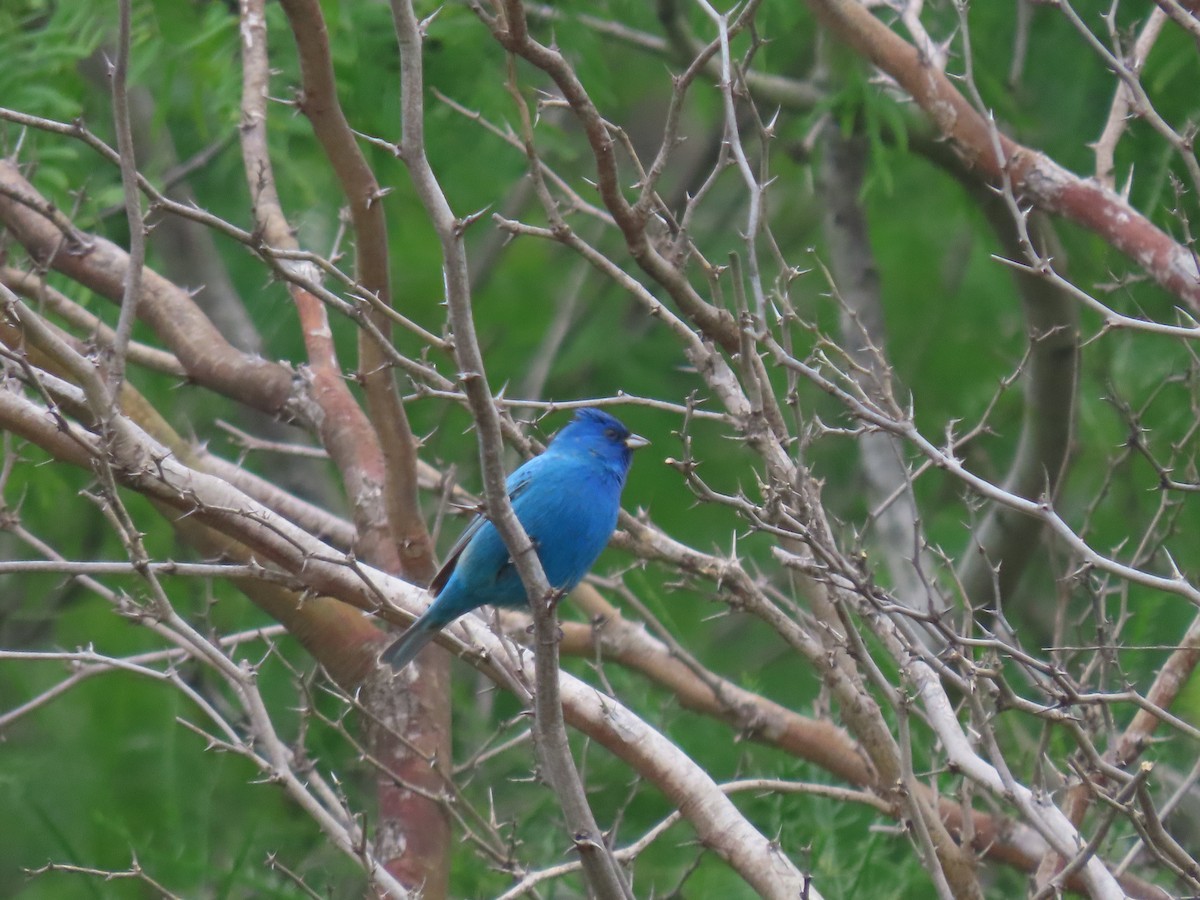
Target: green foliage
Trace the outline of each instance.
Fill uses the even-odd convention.
[[[295,885],[263,863],[271,855],[331,897],[360,893],[361,876],[284,797],[242,760],[213,751],[179,720],[202,725],[204,717],[171,686],[124,673],[94,676],[19,723],[0,748],[0,817],[24,823],[0,840],[0,894],[28,900],[66,896],[146,897],[145,887],[60,873],[27,880],[21,872],[51,860],[123,870],[135,856],[155,879],[186,897],[297,897]],[[789,286],[805,320],[792,335],[802,349],[836,330],[838,310],[819,266],[826,258],[807,136],[823,118],[869,140],[866,196],[899,400],[913,399],[917,426],[936,443],[974,427],[1025,353],[1027,334],[1015,289],[977,204],[954,180],[915,153],[925,125],[859,62],[834,56],[827,99],[811,110],[782,110],[765,173],[779,179],[766,213],[788,263],[812,268]],[[467,232],[472,259],[496,255],[472,298],[491,383],[516,397],[572,288],[580,298],[541,394],[562,401],[627,392],[681,402],[698,383],[677,343],[613,284],[559,245],[524,238],[502,243],[487,214]],[[1089,346],[1079,396],[1076,459],[1059,507],[1098,549],[1124,554],[1130,519],[1144,518],[1159,475],[1136,453],[1114,460],[1135,410],[1147,444],[1160,459],[1194,422],[1197,364],[1189,349],[1145,335]],[[246,230],[254,226],[237,137],[240,91],[237,18],[223,2],[137,3],[133,81],[153,99],[152,135],[173,142],[178,162],[227,141],[187,182],[200,206]],[[426,55],[428,154],[457,214],[485,210],[543,225],[542,211],[521,194],[528,164],[522,152],[438,99],[435,90],[506,132],[520,120],[504,81],[507,59],[466,4],[448,4],[429,23]],[[1004,128],[1075,171],[1087,173],[1115,82],[1059,15],[1035,4],[1027,61],[1018,84],[1009,80],[1013,32],[1008,4],[973,3],[969,16],[977,88]],[[0,4],[0,103],[63,122],[79,116],[106,142],[114,143],[107,87],[96,61],[112,40],[116,6],[73,0],[21,0]],[[876,810],[813,797],[747,792],[734,801],[795,860],[808,860],[824,896],[899,898],[933,894],[908,834],[872,831]],[[653,564],[624,578],[676,638],[715,671],[802,713],[823,705],[818,681],[763,623],[728,611],[710,583],[673,583]],[[659,33],[651,4],[619,0],[604,4],[560,4],[565,20],[532,23],[540,38],[557,40],[607,119],[623,128],[644,159],[654,158],[678,60],[637,52],[573,16],[583,12]],[[702,551],[739,555],[751,568],[772,566],[772,541],[715,504],[702,504],[664,458],[685,455],[679,415],[630,406],[624,419],[654,443],[631,472],[626,507],[644,508],[665,531]],[[307,122],[290,104],[300,80],[295,48],[280,6],[269,4],[272,64],[270,142],[282,202],[303,246],[329,253],[345,200]],[[0,634],[4,648],[85,647],[122,655],[159,648],[156,640],[88,591],[51,575],[0,580]],[[341,100],[356,131],[393,144],[399,139],[398,61],[387,3],[325,3]],[[641,677],[608,665],[606,683],[721,781],[748,771],[813,782],[825,776],[775,750],[733,740],[728,726],[689,712]],[[363,142],[386,196],[394,294],[404,315],[438,333],[444,320],[440,249],[399,159]],[[95,487],[91,474],[46,465],[18,467],[4,485],[4,501],[69,559],[123,559],[123,549],[97,510],[77,495]],[[74,140],[4,124],[0,140],[36,166],[36,185],[87,228],[119,242],[127,239],[123,217],[100,214],[121,198],[120,173]],[[519,861],[562,858],[560,816],[548,791],[508,789],[534,773],[528,742],[490,759],[464,786],[469,800],[495,814]],[[637,866],[637,896],[745,896],[748,889],[676,824]],[[285,291],[241,245],[217,236],[218,251],[272,359],[303,360],[303,347]],[[536,116],[538,151],[587,202],[598,203],[590,154],[573,119],[545,101],[555,87],[519,62],[522,97]],[[610,756],[577,742],[600,820],[623,819],[619,837],[641,835],[672,809]],[[1183,170],[1144,123],[1136,123],[1118,152],[1118,181],[1135,172],[1131,199],[1163,226],[1179,231],[1173,184]],[[1114,617],[1136,609],[1125,634],[1132,645],[1171,645],[1193,612],[1144,588],[1120,591],[1095,573],[1082,573],[1087,594]],[[468,414],[444,401],[417,395],[406,407],[429,460],[455,466],[464,486],[480,488]],[[755,61],[771,73],[805,77],[818,53],[814,20],[799,4],[764,3]],[[869,508],[849,436],[797,449],[826,483],[824,501],[849,545]],[[464,667],[456,682],[456,761],[527,726],[511,695],[487,696]],[[1165,117],[1177,124],[1193,114],[1200,66],[1187,35],[1167,32],[1146,67],[1144,82]],[[755,457],[722,426],[696,419],[687,430],[701,475],[714,489],[757,497]],[[689,237],[713,261],[744,247],[744,183],[732,167],[717,178]],[[223,632],[268,624],[232,587],[171,579],[176,606],[201,627]],[[930,473],[915,485],[930,542],[953,557],[963,551],[972,525],[957,483]],[[238,412],[222,400],[172,379],[135,372],[131,379],[182,434]],[[1006,388],[990,413],[988,432],[961,451],[973,470],[1000,479],[1015,451],[1023,409],[1020,384]],[[1134,266],[1091,235],[1061,227],[1071,277],[1088,289],[1124,278]],[[330,728],[312,725],[306,744],[341,781],[355,808],[370,808],[372,787],[352,749]],[[686,100],[680,132],[707,164],[721,141],[719,94],[704,74]],[[1142,564],[1157,572],[1200,566],[1195,503],[1170,511],[1170,532]],[[512,882],[463,841],[455,849],[452,896],[493,896]],[[0,713],[54,685],[64,674],[50,664],[0,665]],[[286,639],[261,672],[271,709],[294,710],[301,702],[285,662],[305,671],[312,663]],[[1101,296],[1124,312],[1172,321],[1174,301],[1151,284],[1128,282]],[[125,497],[155,559],[187,557],[149,503]],[[637,271],[620,236],[576,215],[571,226],[631,272]],[[799,415],[851,428],[839,403],[803,386],[796,395]],[[666,173],[660,191],[677,212],[709,170]],[[1150,676],[1164,654],[1123,653],[1118,663],[1131,682]],[[1066,640],[1096,642],[1090,610],[1073,603]],[[1021,620],[1056,591],[1044,558]],[[111,307],[63,279],[50,282],[113,322]],[[342,359],[354,359],[355,322],[333,321]],[[229,702],[195,669],[180,674],[209,702]],[[1024,747],[1040,738],[1029,725],[1003,730],[1006,747]],[[993,896],[1013,896],[1024,888],[1017,873],[1001,872]],[[957,18],[940,9],[926,25],[948,35]],[[609,550],[598,571],[619,572],[630,559]],[[590,661],[566,660],[574,675],[599,682]],[[707,42],[712,26],[694,9],[688,23]],[[298,716],[281,714],[288,740],[302,737]],[[633,168],[620,156],[626,196],[635,197]],[[563,423],[561,412],[535,426],[542,437]],[[272,464],[252,455],[245,467],[272,476]],[[332,717],[343,707],[322,693],[317,706]],[[0,556],[28,552],[2,534]],[[1084,335],[1095,336],[1103,323],[1084,313]],[[399,332],[398,347],[415,354],[418,340]],[[145,173],[158,183],[169,165],[150,163]],[[1195,684],[1182,709],[1197,721]],[[141,601],[135,579],[114,581]],[[570,880],[549,897],[582,892]],[[150,265],[168,264],[152,243]],[[205,429],[216,450],[235,452]],[[460,524],[446,521],[443,547]]]

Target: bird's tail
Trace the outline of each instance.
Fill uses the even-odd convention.
[[[417,655],[433,638],[440,626],[423,616],[413,623],[405,633],[382,653],[380,659],[391,666],[396,671],[400,671],[412,661]]]

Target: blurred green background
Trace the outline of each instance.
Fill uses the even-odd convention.
[[[120,870],[136,858],[157,881],[183,897],[300,897],[300,888],[266,861],[277,859],[323,897],[358,896],[362,878],[305,817],[244,761],[211,750],[179,721],[204,721],[171,686],[126,673],[94,676],[0,734],[0,897],[153,897],[147,885],[24,871],[52,861]],[[828,102],[814,109],[782,109],[771,155],[770,223],[788,264],[812,270],[790,286],[800,314],[832,332],[838,315],[819,267],[824,247],[807,136],[825,115],[870,137],[870,168],[864,194],[883,290],[891,361],[923,431],[937,442],[950,422],[975,423],[1025,354],[1025,322],[995,241],[972,196],[909,146],[909,130],[924,128],[911,110],[854,64],[827,85]],[[469,233],[473,261],[493,260],[477,277],[474,307],[492,385],[519,397],[566,290],[578,283],[576,311],[541,392],[544,399],[571,400],[625,392],[680,403],[702,387],[674,340],[622,292],[560,247],[526,238],[506,243],[486,215]],[[1133,410],[1156,454],[1190,440],[1196,413],[1196,358],[1190,347],[1147,335],[1107,334],[1084,349],[1074,462],[1059,508],[1076,528],[1095,499],[1086,537],[1098,550],[1113,550],[1149,529],[1158,504],[1157,475],[1141,457],[1121,454]],[[178,162],[226,141],[187,181],[200,206],[247,229],[252,221],[236,135],[239,118],[238,18],[226,2],[136,2],[132,82],[153,100],[152,132],[172,139]],[[1037,7],[1022,75],[1010,81],[1015,25],[1009,4],[975,4],[969,14],[977,86],[1006,131],[1075,171],[1086,174],[1115,87],[1113,78],[1054,9]],[[0,102],[12,109],[69,122],[77,117],[113,144],[109,95],[96,70],[115,34],[116,6],[73,0],[9,0],[0,11]],[[808,797],[743,795],[735,802],[798,863],[810,866],[825,897],[921,897],[933,890],[902,833],[872,828],[873,811]],[[625,579],[689,650],[716,671],[801,712],[824,708],[815,677],[763,624],[726,610],[710,584],[676,584],[671,572],[635,567]],[[662,29],[649,3],[565,3],[552,32],[607,118],[625,129],[645,160],[654,154],[677,62],[627,46],[570,16],[583,11],[658,35]],[[722,508],[699,503],[664,458],[681,455],[681,416],[631,405],[620,415],[654,447],[638,459],[625,494],[627,509],[643,509],[670,534],[705,551],[736,552],[771,575],[770,544]],[[86,589],[55,576],[0,577],[0,646],[14,650],[83,647],[120,656],[159,649],[159,642]],[[427,116],[428,154],[458,214],[487,208],[540,225],[536,202],[516,203],[527,166],[522,154],[430,95]],[[325,2],[342,100],[354,129],[392,142],[398,138],[398,58],[387,4]],[[31,181],[89,230],[126,242],[124,215],[101,215],[121,198],[120,174],[77,141],[0,124],[0,147],[33,167]],[[80,496],[90,476],[57,466],[20,464],[4,484],[4,501],[28,529],[72,559],[123,559],[123,550],[95,507]],[[670,696],[611,664],[604,671],[616,692],[721,780],[753,775],[820,781],[829,777],[774,750],[735,740],[725,725],[682,711]],[[446,5],[428,27],[427,84],[498,125],[518,121],[504,84],[505,56],[468,8]],[[444,318],[438,246],[398,159],[363,143],[387,195],[395,297],[405,315],[440,334]],[[272,107],[271,144],[282,202],[303,246],[328,253],[337,234],[340,194],[304,117],[281,101]],[[533,752],[526,742],[464,775],[466,795],[495,814],[521,861],[560,861],[566,852],[551,794],[528,787]],[[1177,599],[1091,581],[1072,603],[1072,639],[1092,643],[1087,598],[1136,611],[1124,630],[1123,676],[1142,686],[1160,663],[1170,646],[1195,614]],[[637,896],[746,897],[748,888],[676,825],[637,866]],[[1174,322],[1176,300],[1130,276],[1132,264],[1091,234],[1061,226],[1071,277],[1084,288],[1119,283],[1101,297],[1122,311]],[[217,235],[220,255],[271,360],[304,358],[289,297],[245,249]],[[1134,122],[1118,153],[1118,181],[1133,171],[1131,202],[1172,233],[1182,230],[1172,208],[1196,214],[1195,196],[1175,197],[1181,167],[1144,123]],[[211,393],[137,370],[131,379],[178,428],[232,458],[239,451],[211,422],[224,417],[254,432],[257,420]],[[633,839],[672,810],[602,751],[578,744],[600,820],[624,811],[620,835]],[[807,449],[830,513],[849,546],[868,510],[852,438],[827,437]],[[804,79],[817,55],[817,26],[799,5],[767,0],[757,19],[766,43],[754,59],[762,70]],[[1143,81],[1168,122],[1194,116],[1200,64],[1187,36],[1168,27],[1147,64]],[[465,666],[455,685],[455,759],[525,727],[512,697],[488,694]],[[408,411],[433,463],[455,466],[468,489],[480,487],[468,413],[440,399],[414,398]],[[168,579],[176,608],[214,634],[259,627],[270,621],[227,584]],[[953,558],[964,549],[973,515],[961,485],[932,473],[916,483],[927,537]],[[722,175],[694,221],[693,239],[715,261],[742,247],[744,188],[733,170]],[[689,429],[703,477],[718,490],[754,489],[755,458],[716,424],[696,420]],[[1023,409],[1019,384],[1004,392],[966,459],[978,473],[999,478],[1011,457]],[[305,653],[284,637],[262,667],[262,690],[288,738],[299,735],[296,670],[312,669]],[[543,157],[590,201],[588,152],[573,122],[548,110],[536,130]],[[370,809],[371,782],[337,731],[312,721],[304,734],[309,753],[337,776],[356,807]],[[1044,635],[1060,557],[1037,560],[1009,620]],[[10,710],[64,678],[56,664],[0,661],[0,712]],[[719,136],[720,97],[703,75],[686,105],[683,128],[701,161]],[[496,896],[510,880],[459,842],[454,863],[454,896]],[[299,83],[294,47],[279,7],[269,7],[274,96],[286,102]],[[1198,564],[1196,503],[1173,504],[1162,546],[1186,573]],[[147,503],[126,498],[156,558],[191,559]],[[290,462],[288,477],[314,500],[339,506],[335,475],[320,463],[298,479]],[[836,402],[801,386],[799,412],[835,425],[851,424]],[[633,272],[618,235],[584,219],[578,230]],[[1037,728],[1016,721],[1002,731],[1025,762],[1036,752]],[[111,321],[115,310],[79,286],[52,275],[49,281]],[[185,666],[180,675],[212,700],[233,709],[204,672]],[[1021,891],[1021,876],[995,868],[987,877],[996,897]],[[309,700],[334,718],[342,706],[308,673]],[[925,25],[937,36],[955,31],[953,9],[931,9]],[[343,361],[353,360],[354,323],[334,321]],[[683,192],[698,171],[668,170],[663,195]],[[250,453],[244,465],[275,478],[278,460]],[[610,549],[596,571],[615,573],[634,561]],[[0,558],[29,554],[11,534],[0,533]],[[6,448],[32,464],[41,456],[6,436]],[[170,166],[151,158],[142,168],[158,184]],[[561,412],[534,426],[543,438],[566,421]],[[567,880],[542,896],[578,896],[579,883]],[[568,669],[596,681],[588,661],[566,660]],[[1186,762],[1192,751],[1167,745],[1160,754]],[[139,592],[134,579],[109,578],[111,588]],[[403,352],[420,353],[415,337],[398,334]],[[1096,335],[1101,322],[1084,313],[1083,334]],[[449,520],[440,535],[444,547],[460,526]],[[708,39],[703,18],[689,11],[694,29]],[[243,651],[254,660],[266,654],[261,642]],[[519,65],[526,84],[547,84]],[[152,248],[149,265],[170,270]],[[1195,698],[1176,711],[1192,719]],[[430,360],[452,378],[448,359]],[[1162,569],[1161,551],[1144,564]]]

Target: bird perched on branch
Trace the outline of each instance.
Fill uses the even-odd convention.
[[[599,409],[583,409],[554,437],[545,452],[523,464],[509,476],[505,485],[516,516],[535,547],[550,587],[565,593],[577,586],[604,548],[616,526],[622,492],[634,450],[649,444],[647,440],[630,432],[617,418]],[[464,614],[483,605],[518,607],[527,604],[526,590],[498,530],[481,514],[463,532],[428,589],[437,599],[380,658],[398,671],[408,664],[438,631]]]

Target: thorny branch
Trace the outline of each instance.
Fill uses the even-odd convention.
[[[529,393],[556,397],[555,367],[598,303],[626,303],[624,325],[677,369],[654,388],[572,389],[577,401],[506,396],[489,357],[488,309],[470,284],[471,237],[487,220],[455,214],[457,184],[426,109],[425,64],[443,12],[422,20],[405,0],[391,3],[400,76],[398,141],[353,130],[364,109],[337,87],[335,30],[308,0],[283,3],[298,55],[298,96],[352,225],[353,271],[302,245],[281,201],[268,100],[280,49],[267,49],[265,4],[241,4],[242,119],[238,133],[251,200],[244,224],[168,198],[133,155],[128,102],[132,3],[119,3],[112,92],[115,148],[84,124],[1,108],[1,119],[47,143],[74,141],[119,179],[130,232],[127,252],[41,181],[23,145],[0,165],[0,302],[3,529],[21,550],[0,566],[0,579],[60,575],[160,640],[160,649],[128,656],[97,649],[0,649],[0,665],[65,667],[53,685],[0,709],[0,729],[28,720],[100,673],[123,672],[179,692],[201,719],[182,723],[215,750],[241,754],[292,799],[380,893],[451,895],[449,822],[512,880],[503,896],[521,896],[580,871],[597,897],[641,896],[639,861],[662,851],[664,832],[688,821],[701,847],[763,896],[814,897],[837,890],[803,874],[816,829],[797,810],[803,796],[861,805],[902,826],[913,858],[940,897],[984,897],[983,859],[1035,874],[1039,895],[1166,897],[1166,883],[1195,889],[1197,866],[1156,794],[1189,756],[1199,733],[1174,706],[1200,658],[1200,594],[1187,545],[1197,468],[1200,279],[1190,229],[1198,184],[1194,121],[1178,121],[1142,74],[1171,27],[1195,35],[1195,4],[1164,2],[1132,27],[1113,9],[1094,21],[1064,2],[1049,11],[1112,76],[1111,105],[1095,149],[1097,181],[1083,180],[997,123],[981,95],[966,3],[951,26],[920,2],[810,1],[817,19],[914,105],[877,130],[878,107],[838,110],[847,74],[824,50],[812,78],[781,74],[765,5],[658,4],[660,35],[631,24],[508,0],[477,4],[451,27],[474,29],[483,69],[509,88],[503,105],[474,112],[438,87],[436,96],[524,169],[528,185],[494,222],[498,234],[569,264],[569,285],[547,267],[539,290],[562,302],[542,358],[527,367]],[[969,187],[969,202],[987,215],[994,279],[1011,272],[1025,346],[989,398],[945,413],[903,377],[871,233],[870,168],[881,132],[899,153],[909,127],[914,150]],[[485,500],[533,597],[532,640],[524,615],[468,616],[438,640],[536,713],[532,729],[504,721],[456,767],[444,737],[449,695],[407,711],[442,730],[431,744],[397,724],[396,706],[418,698],[408,673],[392,685],[371,674],[385,622],[403,626],[419,612],[433,561],[429,535],[467,494],[428,459],[409,412],[434,405],[475,423]],[[555,412],[584,402],[656,417],[678,449],[652,476],[688,492],[722,530],[694,539],[659,506],[624,514],[614,543],[632,569],[596,578],[574,597],[589,621],[558,623],[543,573],[504,495],[505,439],[523,455],[537,451],[513,411]],[[144,232],[159,215],[180,216],[245,249],[289,290],[304,358],[280,364],[237,350],[188,292],[145,259]],[[259,438],[253,425],[222,426],[246,454],[297,453],[333,461],[350,517],[202,448],[130,381],[158,372],[247,410],[294,420],[318,446]],[[47,459],[83,470],[81,489],[123,558],[68,559],[35,534],[11,476]],[[814,785],[755,771],[742,782],[718,784],[707,747],[686,754],[629,684],[655,685],[680,706],[845,783]],[[678,68],[659,96],[664,111],[647,140],[551,25],[576,22]],[[579,859],[539,858],[497,814],[487,776],[524,752],[530,732]],[[326,670],[341,712],[330,716],[276,644],[281,629],[212,636],[181,611],[174,585],[227,581],[280,622]],[[1083,382],[1112,355],[1178,355],[1178,369],[1145,391],[1106,374],[1106,395],[1125,437],[1084,504],[1068,492],[1082,467]],[[396,287],[396,265],[426,265],[389,238],[390,179],[374,171],[372,149],[402,163],[419,206],[405,207],[436,235],[445,309],[432,313]],[[1084,288],[1042,213],[1083,225],[1188,308],[1155,315],[1132,281]],[[1113,191],[1134,118],[1144,121],[1175,169],[1170,219]],[[765,678],[748,688],[716,647],[748,626],[818,692],[810,711]],[[671,806],[631,836],[627,804],[598,825],[591,755],[601,751]],[[790,233],[804,193],[780,174],[788,125],[792,159],[818,153],[826,220],[816,256]],[[325,727],[378,778],[380,815],[372,821],[336,766],[306,756],[306,728]],[[262,666],[288,670],[305,724],[292,740],[256,684]],[[149,551],[147,513],[126,501],[146,496],[202,560]],[[769,795],[802,824],[778,837],[728,797],[749,790]],[[1131,640],[1152,602],[1174,630],[1150,671]],[[870,515],[848,502],[829,449],[854,443]],[[38,871],[137,880],[166,896],[171,892],[136,861],[123,871],[59,862]],[[216,675],[237,716],[179,673],[193,664]],[[676,626],[701,598],[719,605],[718,622]],[[710,461],[712,434],[733,448],[735,478]],[[348,367],[335,337],[353,328],[358,359]],[[1004,459],[987,459],[993,433],[1014,433]],[[348,717],[360,716],[384,743],[357,740]],[[114,304],[115,316],[86,308],[85,288]],[[1127,488],[1150,472],[1151,501]],[[1147,853],[1117,862],[1135,837]],[[1134,511],[1114,530],[1112,509]]]

